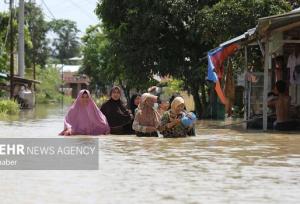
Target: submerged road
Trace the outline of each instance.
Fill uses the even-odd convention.
[[[138,138],[132,135],[118,136],[99,136],[99,170],[89,171],[67,171],[51,170],[35,171],[31,170],[23,171],[0,171],[1,183],[0,187],[1,203],[87,203],[138,203],[255,203],[299,203],[300,197],[300,134],[288,134],[252,132],[224,129],[212,129],[212,124],[224,124],[221,122],[201,121],[197,126],[197,137],[173,139],[159,138]],[[63,117],[66,109],[62,111],[61,107],[43,106],[35,110],[23,111],[18,118],[8,118],[0,120],[0,138],[58,138],[57,134],[63,129]],[[90,138],[86,136],[76,136],[80,142],[81,137]]]

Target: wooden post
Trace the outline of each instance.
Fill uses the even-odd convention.
[[[248,69],[247,67],[248,63],[247,48],[247,46],[245,46],[244,51],[245,66],[244,70],[245,76],[244,75],[245,79],[244,88],[245,86],[244,93],[244,120],[248,120],[249,105],[248,96],[248,91],[249,93],[248,86],[247,73]]]
[[[267,131],[268,117],[267,97],[268,92],[269,76],[270,59],[269,46],[269,35],[266,35],[265,47],[264,64],[264,79],[263,96],[263,131]]]

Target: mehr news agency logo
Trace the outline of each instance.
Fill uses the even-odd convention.
[[[52,145],[47,146],[45,145],[27,146],[23,144],[1,144],[0,142],[0,166],[13,166],[17,165],[17,159],[11,159],[10,160],[11,156],[16,156],[20,157],[25,156],[78,156],[76,155],[85,156],[93,155],[96,149],[96,146],[50,146]]]

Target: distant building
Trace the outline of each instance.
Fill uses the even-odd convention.
[[[81,89],[88,89],[90,83],[90,79],[84,74],[77,74],[77,72],[64,72],[63,75],[64,86],[64,90],[66,95],[70,95],[73,97],[71,98],[76,98],[78,93]]]
[[[76,57],[68,59],[69,64],[66,65],[58,64],[56,66],[60,71],[63,77],[64,87],[63,85],[63,90],[65,94],[65,95],[69,95],[73,97],[71,98],[76,98],[78,93],[81,89],[87,89],[89,88],[90,80],[88,76],[84,74],[79,74],[78,72],[82,62],[83,57]]]

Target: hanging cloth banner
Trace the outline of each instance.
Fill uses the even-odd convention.
[[[223,63],[227,58],[238,50],[239,46],[238,44],[231,44],[229,45],[224,47],[220,47],[209,52],[208,53],[208,70],[207,79],[214,82],[215,84],[215,90],[221,102],[225,105],[227,102],[227,100],[222,90],[220,82],[224,74],[224,68]]]

